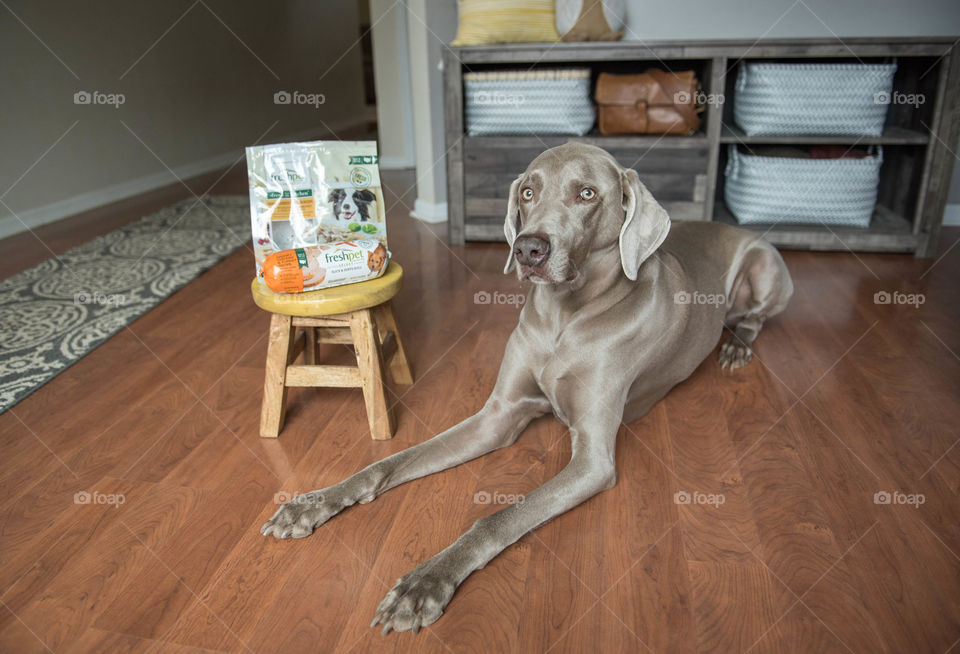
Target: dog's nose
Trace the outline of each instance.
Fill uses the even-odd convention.
[[[514,243],[514,253],[518,262],[522,265],[531,266],[537,266],[545,262],[548,257],[550,250],[550,245],[549,241],[538,236],[523,236],[516,239]]]

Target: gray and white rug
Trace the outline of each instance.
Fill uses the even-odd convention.
[[[184,285],[247,242],[250,237],[249,199],[241,196],[206,196],[200,201],[188,199],[98,238],[0,282],[0,413],[7,410]]]

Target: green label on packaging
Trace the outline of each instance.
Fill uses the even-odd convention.
[[[378,155],[350,155],[349,158],[349,165],[361,165],[378,164]]]
[[[271,191],[267,192],[267,199],[271,200],[280,199],[287,199],[291,198],[289,189],[281,192]],[[300,198],[307,198],[312,197],[312,189],[301,189],[295,191],[295,197]]]
[[[303,268],[308,266],[307,256],[304,249],[298,248],[294,250],[296,254],[299,268]]]

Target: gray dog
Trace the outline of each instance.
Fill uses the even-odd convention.
[[[505,227],[510,252],[505,270],[535,283],[507,345],[493,393],[478,413],[427,441],[376,462],[338,484],[308,494],[280,508],[260,531],[278,538],[304,537],[349,505],[368,502],[397,485],[454,466],[514,442],[532,418],[551,412],[569,428],[573,456],[561,472],[517,503],[480,519],[451,545],[401,578],[379,605],[372,625],[383,624],[383,632],[417,630],[436,621],[463,580],[527,533],[616,483],[615,446],[619,425],[640,418],[675,385],[687,378],[714,348],[726,324],[734,333],[718,354],[722,367],[734,369],[749,363],[752,344],[766,319],[783,310],[792,294],[793,284],[783,261],[775,248],[747,231],[711,222],[672,223],[632,169],[623,169],[611,155],[595,146],[571,143],[542,152],[511,185]]]

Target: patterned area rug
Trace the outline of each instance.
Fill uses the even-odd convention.
[[[215,196],[186,200],[91,241],[1,282],[0,287],[0,412],[6,411],[154,306],[250,240],[250,219],[248,198],[240,196]]]

